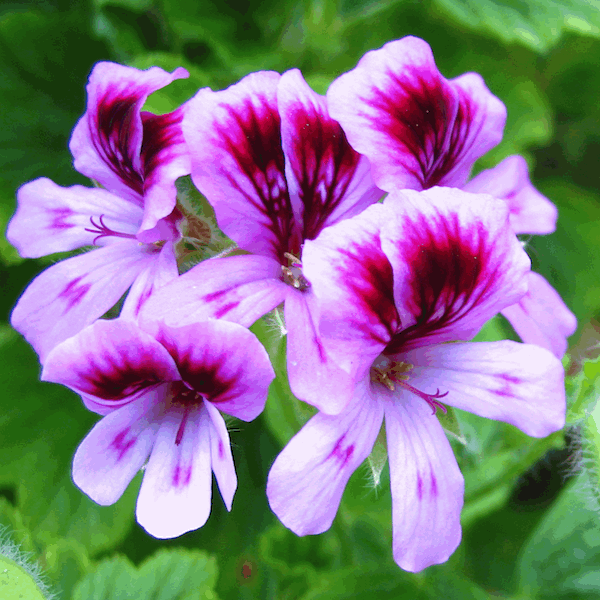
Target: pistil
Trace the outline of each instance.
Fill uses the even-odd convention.
[[[299,258],[288,252],[284,252],[284,257],[288,259],[288,266],[281,265],[283,281],[289,285],[300,291],[304,291],[312,286],[310,283],[302,274],[302,265]]]
[[[87,228],[84,230],[91,233],[95,233],[100,234],[94,238],[93,242],[94,246],[98,240],[104,237],[119,237],[124,238],[135,239],[136,235],[117,232],[109,228],[104,222],[104,215],[100,215],[98,219],[98,224],[94,220],[94,216],[90,217],[90,221],[94,228]]]

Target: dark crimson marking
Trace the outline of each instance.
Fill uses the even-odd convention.
[[[345,437],[345,433],[337,442],[335,446],[330,454],[326,460],[333,458],[337,459],[341,464],[342,467],[346,465],[350,460],[353,454],[354,450],[354,446],[352,443],[345,448],[343,448],[343,442]]]
[[[433,471],[431,471],[431,486],[430,493],[432,497],[436,497],[438,496],[438,492],[437,481]]]
[[[126,185],[139,195],[143,196],[148,181],[159,164],[167,162],[177,156],[177,152],[168,152],[168,149],[183,143],[181,124],[183,111],[179,110],[163,115],[153,115],[149,113],[141,113],[142,127],[142,140],[139,165],[137,167],[133,140],[138,112],[138,104],[143,90],[133,90],[131,96],[124,96],[125,92],[120,90],[113,92],[109,90],[98,102],[96,120],[90,119],[89,126],[91,140],[100,157],[116,176]]]
[[[187,348],[183,347],[180,341],[172,340],[167,331],[163,330],[158,334],[157,339],[166,349],[174,360],[181,375],[183,382],[175,382],[174,386],[180,385],[182,389],[187,389],[189,393],[189,401],[198,404],[202,397],[212,402],[218,402],[217,398],[232,388],[237,379],[236,373],[231,377],[224,376],[221,370],[221,365],[227,364],[227,357],[205,353],[201,358],[201,362],[192,362],[194,348],[191,346]],[[196,354],[196,361],[200,358]]]
[[[134,312],[135,316],[138,316],[143,306],[147,301],[151,295],[154,289],[154,287],[152,284],[142,292],[138,298]]]
[[[130,448],[134,445],[136,440],[134,437],[127,439],[127,436],[131,428],[127,427],[127,428],[118,433],[110,444],[110,448],[118,453],[117,461],[122,460],[125,455]]]
[[[394,158],[419,181],[423,190],[440,184],[442,180],[462,159],[469,149],[467,142],[469,137],[476,137],[481,128],[471,132],[476,109],[469,96],[457,87],[453,87],[437,75],[430,72],[427,78],[419,70],[405,67],[400,75],[389,71],[390,88],[384,92],[378,89],[376,96],[361,99],[378,110],[377,116],[372,118],[373,127],[384,132],[416,160],[416,168],[412,160],[403,160],[402,153]],[[454,115],[454,92],[458,95],[458,107]]]
[[[523,383],[523,380],[518,377],[508,374],[501,374],[496,376],[509,383],[518,384]]]
[[[238,301],[232,301],[222,306],[214,312],[214,318],[220,319],[226,314],[239,306],[240,302]]]
[[[517,385],[524,382],[523,380],[517,377],[513,376],[509,374],[500,374],[495,376],[503,381],[502,388],[495,390],[489,390],[493,393],[499,396],[504,397],[516,397],[512,386]]]
[[[62,208],[54,208],[47,210],[53,215],[53,219],[48,228],[62,230],[74,227],[73,223],[68,223],[66,220],[68,217],[74,214],[72,210],[68,208],[64,207]]]
[[[156,373],[157,367],[152,356],[143,356],[141,347],[137,356],[131,357],[123,353],[116,354],[103,353],[97,360],[92,354],[82,357],[82,366],[78,369],[73,367],[84,383],[80,388],[82,392],[107,400],[120,400],[135,395],[141,390],[155,386],[163,382]]]
[[[294,130],[291,153],[291,165],[300,187],[300,198],[304,206],[303,217],[303,240],[316,238],[330,215],[343,200],[354,175],[361,156],[350,146],[340,125],[323,112],[313,110],[309,113],[304,105],[297,103],[290,111],[289,118]]]
[[[63,314],[65,314],[79,304],[92,287],[92,283],[81,283],[83,277],[78,277],[67,284],[63,290],[60,293],[58,297],[63,299],[66,301],[66,305]]]
[[[176,488],[184,487],[188,486],[191,480],[192,470],[192,465],[185,467],[180,467],[179,462],[175,468],[173,472],[172,481],[172,486]]]
[[[421,474],[417,474],[417,495],[419,500],[422,500],[423,496],[423,481],[420,475]]]
[[[386,344],[398,328],[400,323],[394,300],[393,289],[393,274],[391,264],[382,250],[379,236],[373,236],[371,245],[350,244],[348,248],[341,249],[339,253],[347,259],[341,268],[342,272],[341,281],[352,293],[356,306],[355,312],[357,319],[353,324],[357,329],[361,330],[369,336],[374,337],[373,329],[364,323],[364,315],[374,315],[381,324],[387,329],[388,337],[384,338],[374,338],[377,342]]]
[[[96,119],[89,118],[89,131],[92,142],[100,157],[116,176],[126,185],[142,197],[143,193],[143,180],[134,163],[135,159],[132,136],[135,131],[135,122],[138,111],[137,104],[141,98],[137,96],[124,96],[124,91],[118,90],[113,94],[110,90],[98,101]],[[140,92],[133,89],[133,93]]]
[[[215,125],[221,139],[224,150],[234,158],[246,180],[241,184],[236,177],[237,173],[223,173],[230,183],[250,204],[267,217],[270,222],[270,228],[276,239],[273,245],[273,253],[282,264],[288,264],[283,253],[288,252],[297,256],[300,252],[300,237],[295,231],[295,222],[285,177],[285,161],[282,146],[279,115],[276,107],[270,106],[267,98],[261,97],[261,108],[256,108],[249,100],[245,100],[242,105],[237,107],[222,105],[229,115],[227,122]],[[251,190],[246,189],[249,182]]]
[[[152,174],[162,164],[168,163],[180,154],[177,147],[184,143],[183,134],[181,128],[181,124],[183,117],[183,110],[179,109],[170,113],[162,115],[155,115],[145,112],[141,114],[143,129],[143,135],[141,151],[141,158],[144,177],[144,189],[148,188],[148,182],[152,180]]]
[[[471,310],[487,300],[493,292],[500,265],[492,263],[490,250],[492,246],[485,228],[480,222],[468,228],[461,226],[456,216],[434,218],[421,215],[416,222],[406,224],[400,242],[406,263],[412,267],[407,286],[413,291],[407,303],[412,314],[416,316],[415,324],[397,333],[383,352],[391,356],[403,350],[409,342],[432,335],[466,317]]]

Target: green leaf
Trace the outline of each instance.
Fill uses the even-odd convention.
[[[538,52],[545,52],[556,44],[565,30],[575,31],[589,35],[600,36],[600,3],[596,0],[436,0],[437,4],[460,23],[472,29],[486,32],[506,44],[519,43]]]
[[[0,18],[0,95],[3,99],[0,114],[0,228],[4,230],[9,217],[14,210],[16,189],[26,181],[42,175],[51,178],[63,185],[86,182],[84,178],[76,174],[71,165],[72,159],[68,149],[68,137],[83,109],[86,77],[93,64],[102,54],[103,48],[96,42],[90,40],[89,33],[78,12],[56,14],[29,12],[4,13]],[[0,255],[5,262],[16,262],[20,260],[16,251],[0,236]]]
[[[103,561],[77,584],[74,591],[73,600],[155,600],[218,600],[214,588],[217,578],[217,561],[205,552],[180,549],[165,549],[157,552],[137,568],[125,557],[117,556]]]
[[[70,537],[82,543],[92,555],[112,548],[126,536],[133,522],[137,483],[132,484],[115,506],[99,507],[73,485],[70,474],[72,457],[77,446],[99,418],[83,407],[81,400],[63,387],[38,381],[39,366],[35,354],[16,332],[5,325],[0,327],[0,388],[2,392],[0,399],[0,486],[16,488],[17,504],[37,543],[45,547],[61,537]]]
[[[519,588],[523,597],[546,599],[562,598],[570,600],[591,600],[600,596],[600,525],[600,514],[590,508],[590,502],[581,479],[577,479],[564,490],[556,503],[546,515],[522,550],[518,567],[519,577]]]

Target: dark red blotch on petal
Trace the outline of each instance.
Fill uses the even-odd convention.
[[[439,76],[423,74],[418,70],[407,67],[399,74],[388,72],[390,84],[386,92],[379,90],[375,95],[363,101],[377,109],[377,118],[373,120],[373,126],[391,137],[394,143],[402,147],[414,160],[404,157],[402,153],[393,158],[420,183],[422,190],[441,184],[445,176],[458,164],[468,148],[466,143],[472,127],[475,108],[468,96],[459,89],[454,89]]]
[[[141,114],[143,129],[143,135],[141,151],[141,160],[144,178],[144,187],[147,188],[154,172],[160,164],[171,161],[178,155],[179,151],[174,149],[184,142],[181,126],[183,115],[183,110],[179,109],[170,113],[162,115],[156,115],[145,112]]]
[[[64,314],[71,310],[79,304],[92,287],[91,283],[82,283],[83,277],[78,277],[69,282],[61,292],[58,297],[64,300],[66,304],[64,310]]]
[[[117,355],[101,354],[99,362],[95,361],[93,355],[82,356],[82,367],[77,376],[81,382],[79,390],[83,392],[105,400],[121,400],[132,396],[144,389],[154,386],[163,382],[160,376],[156,371],[156,363],[151,356],[144,356],[140,354],[135,357],[136,363],[129,362],[126,355],[121,353]]]
[[[303,204],[303,240],[316,238],[324,226],[327,219],[343,200],[354,175],[361,156],[350,146],[340,125],[327,115],[315,110],[308,112],[303,104],[299,103],[290,110],[288,117],[294,130],[291,152],[291,165],[300,188],[300,199]]]
[[[274,254],[282,264],[288,264],[283,253],[288,252],[298,256],[300,249],[300,239],[294,228],[294,219],[285,176],[285,162],[282,146],[280,117],[276,107],[270,106],[267,98],[262,98],[261,106],[257,108],[248,100],[240,106],[222,105],[228,111],[228,120],[216,126],[217,131],[225,151],[234,158],[246,181],[241,183],[238,173],[224,173],[232,186],[253,206],[268,218],[271,230],[276,238],[273,249]]]
[[[422,214],[417,221],[406,223],[401,241],[403,258],[412,270],[407,283],[411,293],[407,300],[408,309],[416,318],[415,324],[397,333],[383,352],[390,355],[401,351],[413,340],[426,337],[465,318],[471,310],[487,299],[493,290],[499,265],[493,263],[487,229],[480,222],[467,226],[460,224],[456,215],[433,218]]]
[[[341,466],[345,466],[349,461],[351,459],[354,452],[354,445],[350,444],[344,447],[345,433],[336,443],[332,451],[326,460],[333,458],[340,462]]]
[[[137,103],[139,99],[137,96],[128,96],[122,91],[113,92],[109,91],[98,101],[96,120],[90,119],[89,127],[91,140],[99,155],[115,175],[126,185],[139,195],[143,196],[143,178],[135,164],[134,150],[132,136],[135,130],[135,121],[137,114]]]
[[[340,254],[346,259],[340,267],[342,281],[351,293],[356,307],[357,320],[353,325],[360,330],[380,343],[386,344],[398,328],[400,323],[394,299],[393,288],[393,276],[392,267],[388,259],[381,249],[381,244],[378,236],[374,236],[370,244],[350,244],[348,248],[341,249]],[[383,338],[374,333],[372,318],[373,314],[389,335]],[[364,322],[367,314],[368,324]]]

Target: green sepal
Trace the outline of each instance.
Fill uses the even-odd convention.
[[[378,487],[381,479],[381,474],[384,468],[388,458],[385,426],[382,425],[372,450],[367,459],[369,467],[370,467],[372,480],[374,487]]]
[[[453,407],[447,406],[447,412],[440,411],[436,411],[438,419],[444,430],[448,434],[454,439],[464,445],[467,445],[467,440],[462,429],[460,422]]]

